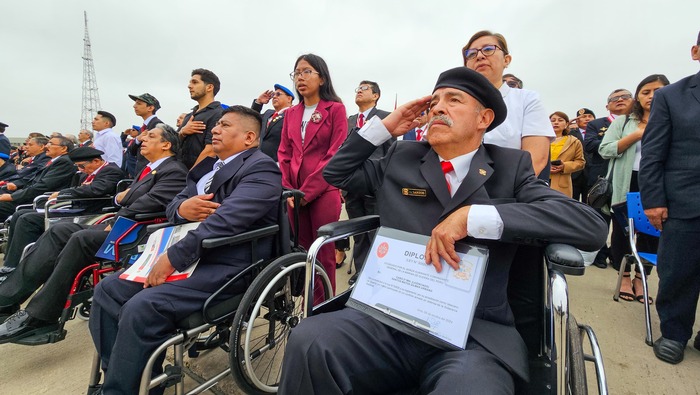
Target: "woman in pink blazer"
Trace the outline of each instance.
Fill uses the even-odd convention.
[[[302,190],[306,194],[301,202],[299,224],[299,240],[301,245],[308,249],[317,236],[317,229],[324,225],[338,220],[341,208],[340,194],[338,189],[328,184],[322,176],[322,171],[330,159],[337,151],[347,135],[347,124],[345,107],[334,90],[326,63],[320,56],[307,54],[299,57],[291,74],[300,103],[286,111],[281,136],[281,141],[278,151],[278,157],[284,187]],[[329,276],[335,293],[335,260],[333,243],[321,247],[317,257]]]

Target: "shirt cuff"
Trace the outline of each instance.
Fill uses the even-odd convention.
[[[379,146],[392,138],[392,136],[383,124],[382,119],[375,115],[375,116],[370,119],[357,133],[366,140],[371,143],[375,146]]]
[[[467,229],[469,236],[479,239],[498,240],[501,238],[503,231],[503,221],[494,205],[472,205],[469,211],[467,223]]]

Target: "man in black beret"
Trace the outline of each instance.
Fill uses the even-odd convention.
[[[94,148],[85,146],[74,149],[68,156],[79,169],[79,176],[74,179],[72,186],[53,193],[49,198],[55,198],[59,196],[66,199],[88,199],[111,196],[115,193],[117,183],[123,178],[123,173],[116,164],[105,162],[101,157],[103,152]],[[45,230],[44,213],[28,209],[14,213],[11,220],[8,237],[8,245],[4,259],[4,266],[0,268],[0,284],[3,277],[18,265],[21,254],[25,246],[37,240]],[[88,200],[81,202],[77,201],[72,204],[70,210],[66,209],[62,212],[70,217],[95,213],[99,213],[103,207],[112,205],[111,199],[107,200]],[[61,211],[53,214],[60,215]]]
[[[448,352],[391,328],[360,311],[348,308],[302,320],[292,331],[285,353],[279,394],[345,393],[392,393],[408,387],[420,387],[420,393],[451,393],[464,389],[476,394],[513,393],[516,381],[528,379],[527,348],[515,328],[507,297],[508,275],[518,244],[541,246],[548,243],[567,243],[584,250],[596,250],[606,239],[605,224],[592,208],[552,190],[535,176],[528,152],[482,144],[483,135],[505,120],[507,110],[499,91],[480,74],[463,66],[443,72],[439,77],[432,95],[404,104],[383,120],[375,116],[357,133],[351,135],[325,168],[323,175],[331,185],[360,193],[376,192],[381,225],[431,237],[425,249],[425,262],[442,271],[441,257],[452,268],[460,268],[454,246],[457,241],[471,241],[488,247],[491,256],[465,350]],[[369,158],[376,147],[391,138],[401,136],[416,125],[415,118],[426,108],[429,112],[427,142],[397,141],[382,159]]]
[[[573,189],[573,194],[572,198],[576,200],[587,201],[587,195],[589,187],[588,182],[589,156],[586,151],[584,154],[586,161],[586,165],[583,170],[578,171],[571,174]],[[593,111],[587,108],[582,108],[577,111],[576,116],[573,120],[577,126],[569,129],[569,134],[577,138],[583,146],[584,143],[586,128],[589,122],[595,119],[595,115]]]

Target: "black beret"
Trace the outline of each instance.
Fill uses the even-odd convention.
[[[486,78],[477,72],[462,66],[445,71],[440,74],[434,88],[433,92],[438,89],[447,87],[457,89],[467,93],[482,104],[485,107],[494,111],[495,117],[493,121],[486,130],[487,132],[493,129],[502,123],[506,118],[507,112],[507,108],[499,90],[494,87]]]
[[[75,149],[69,153],[69,157],[73,162],[80,161],[88,161],[96,158],[100,158],[105,152],[99,150],[92,147],[85,146],[81,147]]]
[[[2,122],[0,122],[0,128],[6,128],[10,125],[8,125]]]
[[[581,116],[587,114],[592,115],[595,119],[595,115],[593,111],[587,108],[583,108],[579,109],[576,116]]]

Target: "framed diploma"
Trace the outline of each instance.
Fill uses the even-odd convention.
[[[424,253],[429,237],[380,226],[364,266],[351,293],[347,306],[364,312],[386,325],[439,348],[456,350],[465,348],[476,308],[478,303],[488,262],[488,248],[477,245],[460,243],[455,246],[461,260],[459,270],[455,270],[444,262],[442,272],[438,273],[434,266],[425,264]]]

